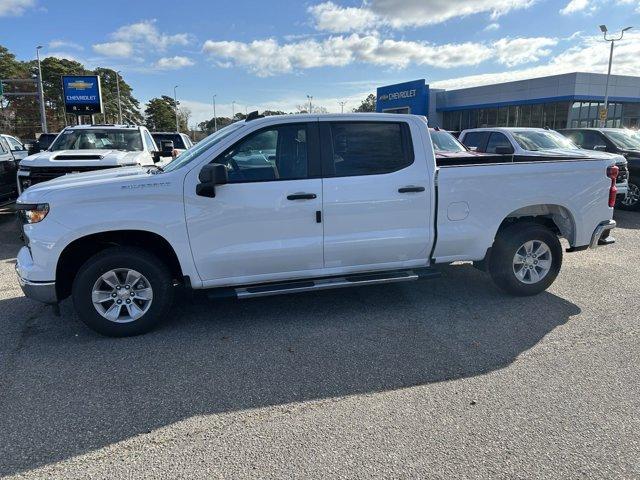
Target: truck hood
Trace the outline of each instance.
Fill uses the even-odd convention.
[[[141,151],[129,151],[92,149],[90,150],[68,150],[44,151],[27,157],[20,161],[20,165],[26,167],[69,167],[80,166],[84,167],[93,165],[101,167],[110,166],[134,165],[139,163],[140,158],[147,154],[147,152]]]
[[[127,185],[134,181],[151,177],[160,178],[155,176],[156,168],[150,167],[132,166],[134,167],[127,167],[103,170],[80,173],[68,174],[30,187],[24,191],[17,201],[21,203],[40,203],[45,197],[54,192],[76,188],[90,188],[106,184],[112,184],[117,187],[118,184]]]

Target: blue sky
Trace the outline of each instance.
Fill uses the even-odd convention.
[[[310,95],[329,111],[339,111],[338,101],[347,101],[346,108],[352,108],[378,85],[423,78],[436,87],[453,88],[572,71],[606,72],[608,51],[597,26],[603,22],[613,31],[629,25],[636,26],[616,48],[614,73],[640,75],[640,0],[370,0],[363,2],[344,0],[273,1],[137,0],[101,2],[95,1],[0,0],[0,15],[3,27],[0,42],[22,59],[34,58],[36,45],[44,45],[43,54],[76,59],[90,67],[101,66],[121,70],[141,101],[164,94],[171,95],[176,84],[180,101],[192,111],[191,124],[212,116],[212,95],[217,93],[218,115],[230,114],[234,100],[238,111],[269,108],[292,111]]]

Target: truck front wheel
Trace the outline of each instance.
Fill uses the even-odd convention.
[[[90,258],[80,269],[73,283],[72,292],[73,303],[81,320],[94,331],[107,336],[122,337],[145,333],[155,327],[166,314],[171,305],[173,294],[172,277],[166,265],[154,256],[139,248],[121,247],[114,247],[102,251]]]
[[[537,294],[547,289],[554,281],[560,270],[562,262],[562,248],[558,238],[552,231],[545,226],[533,223],[517,223],[499,231],[493,246],[489,260],[489,272],[494,282],[499,288],[510,294],[520,296],[528,296]]]

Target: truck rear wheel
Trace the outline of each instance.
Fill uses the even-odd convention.
[[[554,281],[560,270],[562,262],[562,248],[558,238],[552,231],[545,226],[533,223],[517,223],[499,232],[494,243],[489,261],[489,272],[496,285],[501,289],[510,294],[520,296],[528,296],[537,294],[547,289]]]
[[[94,331],[107,336],[122,337],[145,333],[155,327],[166,314],[171,305],[173,294],[172,277],[166,265],[154,256],[139,248],[121,247],[113,247],[98,253],[85,262],[77,274],[72,287],[72,296],[75,308],[81,320]]]

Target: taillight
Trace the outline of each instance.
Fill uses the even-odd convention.
[[[607,177],[611,179],[611,184],[609,192],[609,199],[608,203],[609,207],[613,208],[615,206],[617,193],[616,180],[618,176],[619,172],[619,167],[614,165],[607,168]]]

